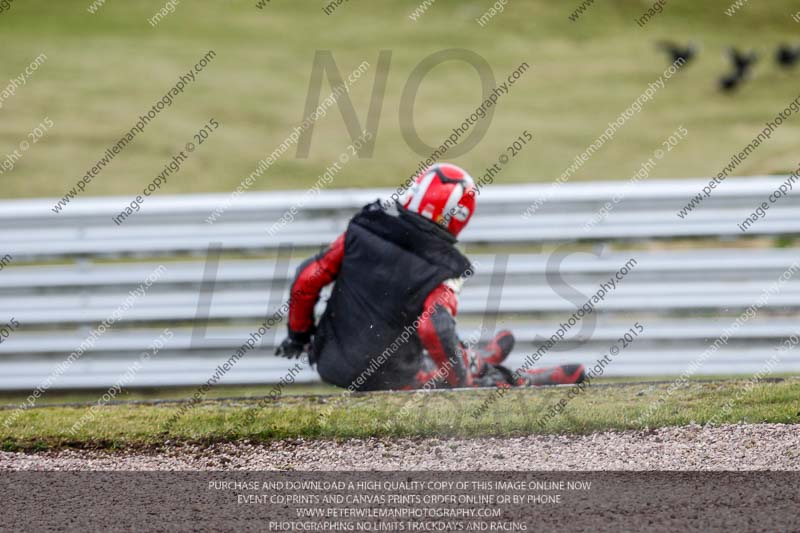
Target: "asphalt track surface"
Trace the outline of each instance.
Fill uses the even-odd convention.
[[[298,531],[310,529],[276,525],[300,520],[296,505],[269,501],[263,496],[310,495],[310,490],[210,490],[211,482],[270,480],[366,479],[371,480],[500,480],[577,481],[592,484],[588,490],[560,490],[560,500],[519,504],[478,504],[459,507],[499,510],[499,516],[474,520],[501,523],[494,529],[469,529],[475,531],[800,531],[800,425],[761,424],[714,427],[689,426],[645,432],[611,432],[580,436],[533,436],[503,439],[369,439],[340,442],[299,440],[258,443],[241,442],[209,445],[167,445],[152,451],[119,450],[113,451],[65,450],[32,454],[0,452],[0,500],[4,501],[0,530],[140,531]],[[261,494],[262,500],[241,503],[239,494]],[[530,496],[552,497],[556,491],[527,491]],[[314,526],[311,530],[344,530]],[[419,524],[425,520],[412,516],[411,521]],[[448,518],[437,518],[435,522],[453,522]],[[365,519],[348,517],[346,523]]]
[[[201,473],[69,473],[13,473],[0,478],[0,494],[6,496],[0,526],[15,531],[67,530],[72,531],[520,531],[796,531],[800,523],[797,512],[797,475],[784,473],[603,473],[549,474],[504,472],[488,473],[463,472],[437,473],[421,472],[343,473],[255,473],[237,476]],[[393,496],[417,500],[409,503],[376,504],[374,498]],[[297,512],[302,509],[337,510],[315,519]],[[454,497],[494,497],[493,502],[452,502]],[[266,489],[222,488],[236,482],[256,483]],[[369,502],[346,502],[347,496],[369,496]],[[405,529],[376,527],[388,523],[407,523]],[[322,503],[325,497],[340,496],[345,503]],[[390,511],[417,511],[402,516],[377,514]],[[376,513],[373,518],[343,513],[347,511]],[[292,496],[303,498],[303,503],[282,503]],[[355,488],[360,481],[379,488]],[[501,484],[527,487],[496,489]],[[262,498],[242,503],[241,496]],[[286,489],[289,482],[306,486]],[[371,523],[371,528],[358,528],[357,524]],[[521,501],[510,501],[510,495],[517,495]],[[446,501],[429,503],[431,497]],[[275,497],[285,500],[270,502]]]

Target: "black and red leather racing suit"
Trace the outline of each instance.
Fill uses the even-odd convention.
[[[367,206],[351,220],[347,230],[322,251],[299,266],[291,287],[288,326],[290,338],[302,343],[310,342],[310,359],[326,382],[356,390],[419,388],[432,379],[453,388],[475,386],[498,377],[486,377],[484,362],[501,356],[496,345],[483,355],[463,345],[457,336],[456,321],[460,285],[471,273],[471,265],[455,247],[455,239],[447,232],[427,219],[396,206],[388,209],[376,203]],[[333,282],[334,286],[319,324],[315,324],[314,309],[323,288]]]

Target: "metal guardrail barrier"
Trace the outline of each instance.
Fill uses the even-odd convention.
[[[192,195],[150,198],[142,210],[117,227],[111,220],[130,202],[127,198],[78,198],[60,214],[51,212],[53,199],[0,201],[0,226],[13,225],[17,230],[4,237],[4,250],[15,258],[35,260],[48,257],[151,256],[184,253],[203,254],[213,242],[231,251],[258,251],[275,249],[288,243],[295,247],[317,247],[333,240],[346,226],[347,220],[361,205],[379,198],[388,198],[392,190],[327,190],[311,196],[300,192],[254,193],[241,196],[211,225],[205,219],[228,200],[229,195]],[[740,178],[729,180],[682,221],[675,213],[707,183],[703,180],[649,181],[621,193],[625,183],[586,183],[563,185],[554,189],[547,185],[493,186],[482,190],[475,222],[462,234],[462,242],[488,244],[541,242],[631,240],[710,237],[735,237],[741,234],[736,225],[782,183],[782,178]],[[747,232],[752,235],[800,234],[800,199],[788,195]],[[294,221],[271,236],[266,230],[293,205],[303,205]],[[603,220],[587,229],[584,224],[617,194],[623,196]],[[521,216],[538,198],[548,200],[526,220]]]
[[[72,264],[24,266],[7,265],[0,273],[0,326],[13,317],[22,326],[0,344],[0,389],[29,389],[37,386],[162,263],[165,267],[153,285],[52,384],[52,388],[107,387],[115,384],[166,326],[175,333],[165,348],[138,371],[128,386],[194,385],[207,381],[261,321],[287,297],[289,280],[305,251],[284,259],[221,259],[214,273],[211,291],[204,259],[174,260],[182,253],[204,256],[211,243],[220,242],[225,250],[262,252],[276,249],[284,241],[300,248],[324,245],[344,229],[349,216],[363,204],[391,193],[387,190],[325,191],[309,198],[301,192],[243,194],[213,225],[204,220],[228,195],[193,195],[155,198],[119,228],[110,221],[124,204],[125,198],[79,198],[61,214],[50,212],[51,200],[0,201],[0,225],[14,224],[0,252],[10,254],[15,262],[74,259]],[[646,331],[608,370],[608,375],[678,375],[800,258],[797,248],[638,251],[607,253],[570,252],[559,261],[546,254],[469,254],[478,268],[463,290],[459,311],[465,338],[484,321],[516,331],[519,346],[508,363],[513,367],[525,358],[632,256],[638,263],[606,300],[598,304],[594,316],[571,331],[560,349],[549,352],[541,364],[596,361],[638,319]],[[778,177],[730,180],[683,221],[674,213],[702,188],[704,180],[654,181],[634,186],[599,225],[586,231],[583,224],[619,191],[620,183],[569,184],[553,189],[538,185],[488,188],[481,193],[479,209],[462,243],[537,243],[579,240],[600,242],[695,237],[731,238],[740,233],[736,224],[783,181]],[[778,343],[800,332],[800,276],[786,280],[700,369],[699,373],[749,373],[757,371]],[[224,383],[276,383],[293,364],[270,355],[284,331],[282,324],[220,380]],[[755,226],[753,234],[800,235],[800,204],[791,196]],[[291,204],[305,203],[295,220],[270,239],[265,231]],[[783,357],[775,371],[800,371],[800,352]],[[107,257],[140,256],[144,261],[113,263],[89,262]],[[537,198],[550,198],[527,220],[520,216]],[[317,378],[314,372],[306,368],[294,379],[305,382]]]

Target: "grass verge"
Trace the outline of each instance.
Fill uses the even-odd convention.
[[[205,401],[185,412],[172,425],[167,422],[181,410],[180,404],[104,406],[91,413],[88,407],[45,407],[22,412],[6,428],[5,423],[11,411],[0,411],[0,447],[5,450],[43,450],[67,447],[113,448],[158,446],[168,442],[211,442],[240,440],[263,441],[294,438],[333,439],[376,437],[506,437],[542,433],[584,434],[597,431],[653,428],[698,423],[800,423],[800,378],[789,378],[778,382],[753,384],[743,380],[702,383],[694,382],[668,395],[668,385],[625,384],[589,387],[571,399],[561,413],[541,424],[543,413],[569,394],[568,388],[514,389],[497,398],[493,390],[398,394],[367,394],[319,397],[291,396],[260,406],[257,400]],[[665,400],[644,422],[638,418],[659,398]],[[474,416],[475,411],[490,397],[496,397],[482,416]],[[77,431],[69,431],[78,422]]]
[[[184,1],[154,29],[147,21],[164,2],[107,2],[94,15],[86,11],[91,0],[20,0],[0,16],[5,88],[11,76],[19,76],[40,52],[49,58],[13,96],[3,99],[0,158],[13,152],[37,124],[49,117],[56,125],[2,177],[1,198],[63,196],[160,97],[210,49],[218,53],[216,59],[89,184],[85,194],[134,196],[140,193],[179,149],[212,118],[222,124],[157,194],[233,191],[303,121],[317,51],[330,51],[342,76],[346,76],[365,60],[370,66],[348,95],[361,129],[375,106],[375,150],[345,164],[329,187],[397,187],[483,100],[476,68],[460,60],[448,60],[427,72],[411,108],[402,103],[411,74],[430,55],[449,48],[464,48],[484,57],[498,83],[524,61],[532,67],[498,103],[481,142],[462,156],[452,149],[444,156],[480,176],[526,128],[536,137],[497,177],[496,183],[552,182],[666,69],[670,59],[655,46],[662,39],[702,44],[701,52],[579,169],[570,180],[630,179],[680,125],[691,134],[660,159],[650,178],[716,176],[721,167],[797,96],[797,72],[776,67],[771,59],[778,44],[797,40],[796,0],[751,1],[736,17],[724,15],[732,0],[674,0],[644,29],[634,21],[653,0],[598,2],[576,22],[568,17],[581,2],[509,2],[503,11],[482,27],[476,21],[490,5],[480,0],[439,0],[418,22],[408,19],[421,0],[353,3],[329,16],[304,2],[272,2],[260,10],[254,2]],[[340,110],[334,106],[316,123],[306,156],[292,146],[252,185],[252,190],[303,189],[312,185],[345,150],[351,139]],[[792,118],[735,171],[744,175],[790,171],[796,167],[797,118]],[[732,95],[716,91],[717,79],[731,69],[723,51],[730,46],[755,49],[762,56],[753,78]],[[384,91],[374,90],[381,49],[390,54]],[[408,134],[418,135],[428,148],[407,143]],[[413,116],[415,134],[402,124],[403,116]],[[324,79],[320,99],[330,94],[330,83]]]

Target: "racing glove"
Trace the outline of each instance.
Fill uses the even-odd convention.
[[[281,357],[292,359],[299,358],[303,353],[307,351],[311,338],[312,334],[310,331],[306,332],[295,332],[290,329],[287,338],[276,348],[275,355]]]

